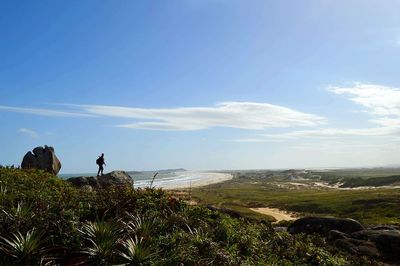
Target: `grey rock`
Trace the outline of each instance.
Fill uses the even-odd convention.
[[[394,230],[373,230],[367,229],[369,230],[364,230],[352,233],[351,236],[352,238],[367,241],[373,242],[386,259],[400,259],[400,231]]]
[[[378,225],[374,226],[368,229],[375,230],[400,230],[400,226],[392,225]]]
[[[337,247],[342,249],[352,254],[371,257],[375,258],[381,261],[400,262],[400,230],[397,230],[397,226],[385,225],[381,225],[365,229],[361,224],[354,220],[350,219],[327,218],[319,217],[306,217],[297,220],[291,224],[287,230],[291,233],[304,233],[308,234],[317,233],[326,236],[330,243]]]
[[[92,186],[88,185],[85,185],[80,188],[80,189],[87,192],[93,192],[93,190],[94,190]]]
[[[301,233],[311,234],[316,233],[327,236],[327,235],[331,230],[335,230],[346,233],[346,234],[350,234],[357,231],[363,230],[365,228],[357,221],[352,219],[344,218],[315,217],[305,217],[295,220],[288,228],[288,232],[292,234]]]
[[[349,238],[349,235],[344,233],[337,230],[332,230],[330,231],[329,232],[327,238],[330,241],[334,241],[340,239],[345,239]]]
[[[127,185],[129,186],[133,186],[133,179],[124,171],[113,171],[111,172],[106,174],[98,177],[97,178],[100,184],[100,186],[105,187],[113,185],[119,186],[123,186]]]
[[[23,159],[21,164],[21,168],[26,169],[39,169],[44,170],[55,175],[57,175],[61,168],[61,163],[55,154],[54,148],[46,145],[43,147],[38,147],[34,148],[32,152],[27,152]]]
[[[72,177],[67,179],[66,181],[69,182],[76,187],[87,190],[91,190],[101,188],[105,188],[111,186],[133,186],[133,180],[126,172],[122,171],[114,171],[98,177],[91,176],[87,177],[83,176],[79,177]]]
[[[334,245],[339,248],[343,249],[352,254],[363,255],[371,257],[376,257],[374,258],[380,257],[380,253],[376,246],[373,242],[364,240],[360,240],[356,239],[347,238],[345,239],[338,239],[334,241]]]

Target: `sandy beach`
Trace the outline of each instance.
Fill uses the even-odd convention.
[[[181,189],[193,187],[199,187],[208,185],[223,182],[232,179],[232,175],[227,173],[210,172],[194,171],[185,171],[183,172],[177,172],[175,176],[160,178],[156,178],[153,184],[153,186],[157,188],[170,189]],[[135,187],[146,187],[150,184],[149,180],[139,180],[135,182]]]
[[[256,212],[274,217],[276,220],[276,222],[274,223],[284,220],[290,221],[291,220],[295,220],[298,218],[295,214],[286,212],[276,208],[263,207],[265,208],[249,208],[252,210]]]

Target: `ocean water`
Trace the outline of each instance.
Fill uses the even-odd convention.
[[[230,174],[212,172],[190,171],[179,171],[177,172],[159,173],[156,177],[153,183],[153,187],[160,188],[165,188],[169,189],[176,188],[186,188],[204,185],[214,183],[221,182],[231,178]],[[134,187],[138,188],[142,188],[149,187],[155,172],[147,172],[133,173],[129,173],[134,181]],[[65,179],[70,177],[83,176],[92,176],[97,174],[90,173],[89,174],[63,174],[58,176]]]
[[[212,179],[213,173],[201,172],[187,171],[182,172],[160,173],[156,176],[152,187],[166,188],[189,187],[193,186],[197,186],[200,182],[204,182],[208,180]],[[146,187],[150,186],[153,175],[152,172],[149,176],[143,175],[132,175],[134,182],[135,187]]]

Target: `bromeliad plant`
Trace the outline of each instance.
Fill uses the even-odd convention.
[[[109,220],[111,221],[103,221],[89,222],[85,223],[79,231],[85,238],[89,242],[89,246],[82,251],[89,256],[89,261],[103,265],[113,262],[118,252],[118,244],[122,235],[123,231],[118,221]]]
[[[158,224],[161,222],[159,218],[155,217],[147,216],[144,217],[136,214],[136,215],[131,213],[127,213],[127,219],[123,224],[126,230],[129,234],[132,234],[137,236],[141,239],[147,240],[151,239],[152,235],[154,232]]]
[[[12,223],[15,230],[19,230],[20,229],[20,225],[32,219],[35,215],[30,206],[22,202],[18,202],[16,207],[13,207],[8,210],[4,208],[2,208],[2,212],[4,213],[6,218],[8,221],[6,222]]]
[[[156,253],[152,253],[150,248],[144,243],[143,238],[139,238],[136,236],[133,238],[130,237],[123,241],[122,242],[123,249],[119,253],[120,256],[128,262],[128,265],[142,265],[151,264],[153,258],[155,257]]]
[[[34,265],[39,263],[41,259],[41,255],[44,249],[41,246],[41,238],[34,228],[24,234],[18,231],[15,233],[13,233],[11,237],[1,237],[0,249],[10,260],[10,262],[21,265]]]

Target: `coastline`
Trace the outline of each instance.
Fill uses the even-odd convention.
[[[162,188],[167,190],[182,189],[198,187],[214,184],[222,182],[229,180],[233,178],[232,174],[224,173],[212,172],[190,171],[186,171],[184,172],[178,172],[176,176],[165,178],[155,179],[153,186],[156,188]],[[150,182],[149,180],[136,180],[133,176],[134,182],[134,187],[148,187]]]

